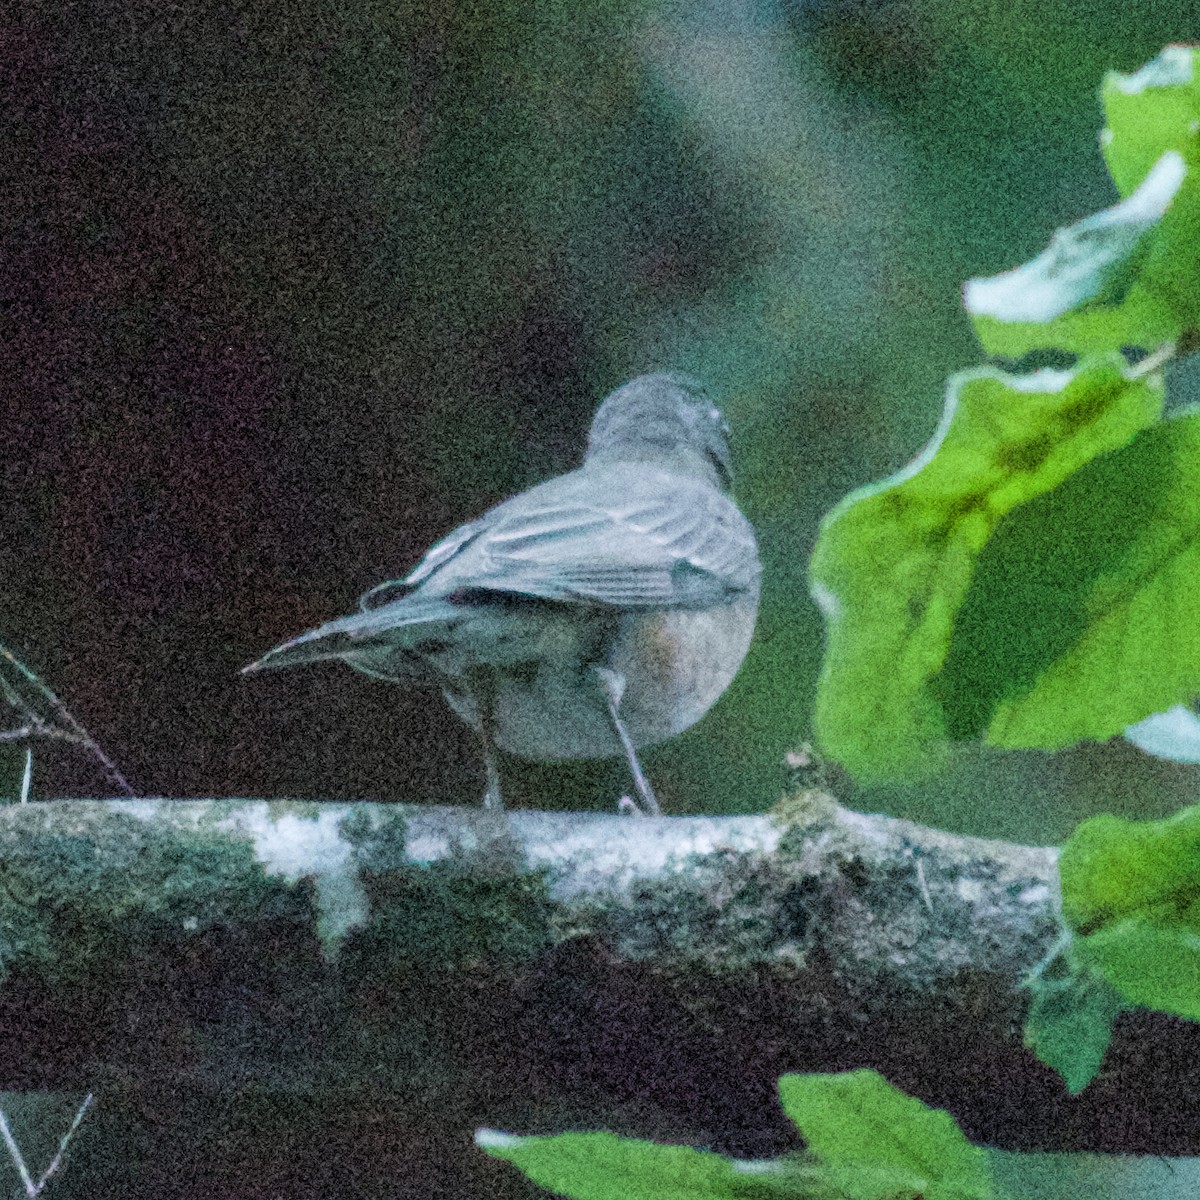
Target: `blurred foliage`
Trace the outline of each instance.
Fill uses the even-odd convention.
[[[995,1196],[985,1151],[970,1144],[951,1115],[902,1092],[872,1069],[828,1074],[786,1074],[779,1078],[780,1105],[806,1138],[805,1154],[741,1163],[690,1146],[668,1145],[600,1132],[523,1137],[486,1129],[476,1132],[476,1144],[493,1157],[507,1161],[550,1192],[577,1200],[886,1200],[925,1196],[932,1200],[990,1200]]]
[[[1087,586],[1083,580],[1066,581],[1069,566],[1082,575],[1102,573],[1115,537],[1113,515],[1139,517],[1137,533],[1145,533],[1146,507],[1133,500],[1149,489],[1145,473],[1116,465],[1103,486],[1088,489],[1073,507],[1075,542],[1036,505],[1048,496],[1057,499],[1096,462],[1117,461],[1119,450],[1162,414],[1162,378],[1136,378],[1116,351],[1079,362],[1071,372],[1039,371],[1016,376],[988,367],[957,373],[949,379],[943,417],[927,448],[905,469],[853,492],[826,517],[811,562],[812,585],[827,619],[826,660],[815,712],[822,747],[859,778],[926,778],[946,763],[952,738],[967,742],[985,732],[991,745],[1064,746],[1086,737],[1119,734],[1131,718],[1112,720],[1097,733],[1095,717],[1130,673],[1128,655],[1119,653],[1115,670],[1073,673],[1084,695],[1072,706],[1054,702],[1028,703],[1052,659],[1088,643],[1097,620],[1076,612],[1071,603]],[[1025,718],[1042,736],[998,738],[989,724],[1005,702]],[[997,557],[1010,567],[1007,573],[992,568],[993,587],[979,586]],[[1029,512],[1022,543],[1005,535]],[[1093,535],[1085,550],[1077,527],[1086,520]],[[1168,658],[1177,639],[1165,630]]]
[[[766,572],[759,640],[733,689],[699,728],[646,757],[670,811],[756,811],[781,789],[783,754],[807,736],[823,635],[804,582],[818,517],[854,486],[898,468],[929,439],[941,407],[944,376],[981,358],[959,302],[960,283],[1031,258],[1051,229],[1115,200],[1096,149],[1098,80],[1199,32],[1183,0],[803,2],[379,3],[228,6],[40,0],[5,13],[3,291],[16,335],[0,348],[6,431],[0,633],[62,694],[131,779],[164,794],[244,793],[464,800],[482,789],[472,739],[435,703],[333,670],[247,684],[235,672],[269,644],[349,608],[360,590],[406,569],[434,537],[506,494],[575,463],[595,401],[621,379],[657,365],[692,370],[725,394],[740,470],[739,499],[759,530]],[[1088,811],[1167,812],[1193,776],[1114,745],[1057,756],[966,751],[930,785],[846,797],[947,828],[1056,841]],[[509,766],[510,793],[529,803],[607,806],[626,783],[619,763]],[[38,765],[44,788],[87,793],[103,784],[69,763]]]

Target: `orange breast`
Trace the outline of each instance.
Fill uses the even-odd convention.
[[[626,678],[626,692],[620,712],[635,743],[642,746],[678,734],[698,721],[729,686],[744,659],[752,637],[757,609],[757,596],[727,606],[695,612],[673,612],[626,618],[613,652],[612,666]]]

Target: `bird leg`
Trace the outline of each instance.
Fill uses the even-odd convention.
[[[489,734],[481,731],[480,740],[484,759],[487,782],[482,804],[485,810],[501,811],[504,807],[501,795],[498,757],[495,745]]]
[[[471,673],[469,690],[460,688],[458,695],[465,695],[474,709],[476,720],[470,723],[478,738],[484,762],[486,777],[486,787],[482,803],[483,809],[491,811],[501,811],[504,807],[502,799],[499,759],[495,738],[495,720],[494,711],[495,681],[490,671],[482,669]]]
[[[641,815],[654,816],[661,815],[661,811],[652,788],[641,767],[632,741],[617,711],[625,689],[625,681],[619,674],[608,668],[598,666],[594,668],[605,698],[607,711],[612,728],[624,751],[640,803]]]

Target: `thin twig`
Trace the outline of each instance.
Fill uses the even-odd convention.
[[[1133,378],[1141,378],[1158,370],[1169,361],[1176,356],[1177,348],[1173,341],[1160,346],[1154,351],[1148,354],[1128,370],[1128,377]]]
[[[66,1151],[84,1116],[94,1101],[93,1093],[88,1093],[78,1109],[70,1126],[60,1141],[58,1150],[36,1184],[33,1180],[22,1154],[9,1125],[6,1113],[0,1106],[0,1134],[18,1171],[27,1197],[35,1197],[40,1194],[49,1180],[60,1168]]]
[[[74,732],[57,728],[35,717],[33,723],[10,730],[0,730],[0,742],[27,740],[38,737],[61,740],[74,745],[88,746]]]
[[[70,1142],[86,1113],[93,1103],[94,1097],[92,1093],[88,1093],[79,1108],[71,1125],[61,1140],[58,1151],[40,1179],[33,1194],[38,1194],[49,1180],[58,1170]]]
[[[39,1185],[35,1185],[30,1175],[19,1147],[16,1142],[9,1125],[6,1113],[0,1107],[0,1134],[17,1169],[27,1196],[35,1196]]]
[[[121,772],[71,712],[40,678],[11,653],[6,647],[0,644],[0,656],[29,684],[37,691],[50,706],[65,729],[59,728],[56,735],[62,737],[66,733],[75,735],[65,740],[74,740],[90,752],[100,763],[113,783],[129,797],[136,794]],[[9,703],[23,713],[37,727],[40,735],[53,737],[56,727],[39,716],[12,685],[0,675],[0,687]]]

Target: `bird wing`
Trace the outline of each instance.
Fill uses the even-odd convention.
[[[424,595],[448,596],[463,591],[499,592],[566,602],[634,609],[705,608],[728,601],[757,587],[760,568],[753,530],[731,500],[706,482],[628,463],[581,470],[554,479],[508,500],[436,544],[404,583],[405,589],[419,588]],[[364,596],[365,608],[397,597],[396,585],[383,585]]]
[[[416,568],[405,578],[384,581],[372,587],[359,598],[360,609],[365,612],[375,610],[405,596],[441,566],[450,560],[486,528],[487,514],[482,518],[463,524],[436,543],[428,550]]]
[[[471,601],[499,594],[630,610],[715,607],[756,590],[761,571],[753,529],[731,501],[710,484],[634,464],[582,470],[546,482],[499,505],[436,543],[408,578],[383,582],[362,596],[360,613],[331,621],[272,650],[246,671],[344,656],[361,669],[372,671],[379,665],[367,652],[384,647],[390,657],[382,661],[389,675],[406,674],[419,660],[408,661],[399,630],[459,623]]]

